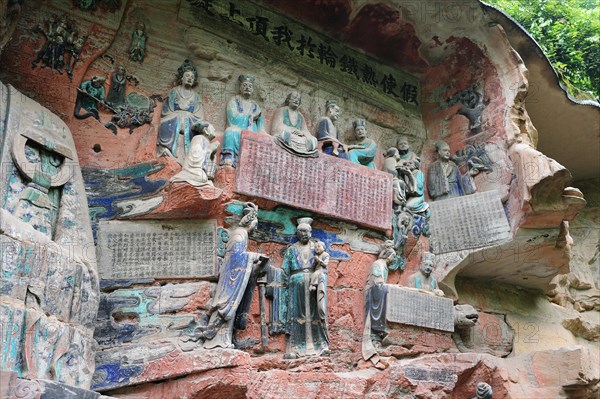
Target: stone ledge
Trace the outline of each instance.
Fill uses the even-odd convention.
[[[242,351],[231,349],[221,349],[205,350],[195,345],[190,351],[178,338],[172,338],[141,344],[134,344],[103,351],[96,354],[96,370],[92,384],[92,388],[101,392],[127,386],[170,379],[186,375],[194,374],[222,368],[250,368],[250,355]]]

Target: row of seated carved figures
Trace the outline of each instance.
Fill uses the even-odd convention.
[[[191,61],[185,60],[177,71],[176,85],[163,100],[157,143],[159,155],[174,156],[183,166],[183,170],[174,181],[185,181],[197,187],[211,185],[216,169],[215,154],[220,144],[212,141],[216,135],[214,127],[206,121],[200,96],[194,89],[198,79],[198,71]],[[309,132],[304,115],[299,110],[302,95],[293,90],[286,98],[284,106],[276,110],[271,125],[270,134],[280,146],[294,155],[304,157],[319,157],[319,151],[374,169],[378,149],[375,141],[369,137],[365,119],[359,118],[353,122],[355,141],[351,144],[344,144],[339,139],[337,123],[341,111],[335,100],[326,101],[326,115],[318,120],[315,135]],[[149,99],[143,108],[129,106],[129,96],[125,96],[125,84],[128,77],[123,67],[119,65],[111,80],[110,89],[105,99],[104,78],[96,76],[81,84],[74,115],[79,118],[93,116],[99,120],[98,103],[115,112],[113,119],[105,125],[116,132],[116,126],[139,126],[150,121],[154,102]],[[420,169],[420,158],[412,151],[407,137],[399,137],[397,146],[386,150],[383,170],[394,175],[394,203],[397,207],[426,216],[427,206],[424,195],[425,185],[424,176]],[[239,93],[231,98],[227,105],[226,114],[227,123],[222,142],[220,165],[233,167],[237,165],[242,130],[266,133],[261,107],[252,97],[254,90],[254,77],[247,75],[239,75]],[[440,141],[435,144],[438,158],[429,169],[427,186],[431,200],[440,200],[473,193],[475,189],[472,177],[490,167],[475,150],[467,151],[464,166],[467,170],[463,173],[450,153],[450,149],[447,143]]]

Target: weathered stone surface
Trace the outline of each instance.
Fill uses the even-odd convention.
[[[183,350],[178,339],[161,339],[150,343],[125,345],[97,353],[96,361],[96,371],[92,385],[93,389],[102,392],[121,387],[148,382],[166,380],[186,375],[199,373],[222,368],[248,367],[249,361],[249,355],[242,351],[230,349],[221,349],[205,350],[198,347]]]
[[[98,235],[99,259],[99,272],[101,277],[110,279],[155,278],[215,277],[216,273],[216,225],[214,221],[163,221],[111,221],[99,223]]]
[[[431,244],[434,253],[439,254],[467,249],[489,246],[505,241],[510,238],[510,228],[504,211],[499,193],[495,191],[490,191],[437,201],[430,202],[431,217],[430,221],[431,237]]]
[[[512,352],[515,335],[514,331],[506,322],[503,315],[491,314],[479,312],[477,322],[474,326],[465,328],[455,327],[455,331],[453,337],[458,348],[462,352],[481,353],[485,353],[500,357],[506,357]]]
[[[453,332],[454,330],[454,318],[453,301],[450,299],[436,296],[432,294],[423,293],[412,289],[394,286],[390,285],[387,297],[387,308],[386,319],[391,322],[430,328]]]
[[[132,341],[141,342],[180,336],[186,327],[191,327],[197,315],[195,310],[207,307],[211,295],[211,291],[214,287],[214,283],[204,282],[197,283],[173,284],[136,289],[120,289],[107,294],[102,294],[95,333],[95,338],[102,349],[110,348],[125,344]]]
[[[323,155],[317,159],[296,157],[273,143],[271,138],[247,132],[242,139],[240,161],[237,171],[235,192],[272,200],[298,208],[308,210],[382,230],[388,230],[390,226],[392,208],[392,191],[391,176],[383,172],[361,167]]]
[[[599,363],[597,355],[579,346],[575,346],[553,350],[537,352],[507,360],[509,382],[508,386],[510,394],[516,397],[538,398],[553,397],[575,399],[594,398],[599,394],[599,388],[600,374],[598,368]]]
[[[231,368],[215,369],[188,375],[161,383],[142,384],[137,386],[118,389],[110,392],[111,397],[119,398],[142,399],[152,399],[156,398],[167,399],[178,399],[187,397],[191,397],[201,399],[210,399],[220,397],[224,398],[239,399],[251,397],[247,395],[249,385],[251,376],[247,367],[241,366]]]
[[[65,384],[46,380],[32,380],[17,378],[15,383],[8,392],[7,396],[0,396],[3,399],[19,398],[20,399],[110,399],[110,397],[102,395],[99,393]],[[0,372],[2,377],[7,372]]]
[[[94,368],[93,341],[92,335],[98,304],[98,280],[86,198],[74,143],[67,126],[60,118],[14,89],[0,84],[0,119],[5,127],[0,133],[0,160],[3,166],[0,176],[0,268],[0,307],[2,315],[3,351],[1,369],[18,372],[19,377],[51,380],[82,388],[89,387]]]

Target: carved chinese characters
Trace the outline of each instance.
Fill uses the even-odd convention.
[[[237,173],[235,191],[240,193],[269,199],[295,207],[301,208],[383,230],[389,229],[392,209],[390,199],[392,195],[391,176],[385,173],[368,168],[356,167],[346,162],[341,162],[333,157],[306,158],[295,156],[281,149],[269,140],[264,140],[258,135],[248,134],[243,140],[239,167]]]
[[[101,276],[106,279],[157,278],[211,277],[216,275],[216,234],[214,221],[176,222],[134,221],[107,221],[100,223],[98,234],[99,258],[99,271]]]

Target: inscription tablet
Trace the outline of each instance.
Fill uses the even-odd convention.
[[[429,202],[431,212],[430,227],[431,235],[430,242],[434,253],[439,254],[467,249],[483,247],[500,243],[510,238],[510,227],[504,211],[499,193],[495,190],[438,201]]]
[[[319,158],[304,158],[293,155],[280,148],[273,142],[271,137],[264,137],[248,132],[243,132],[239,164],[237,171],[235,191],[242,194],[268,199],[297,208],[307,210],[381,230],[391,230],[392,200],[392,178],[390,174],[354,164],[322,153]]]
[[[454,312],[452,299],[436,296],[403,287],[388,285],[386,317],[387,321],[392,322],[453,332],[454,330]]]
[[[217,275],[216,264],[216,222],[211,220],[196,221],[101,221],[98,228],[99,272],[101,278],[106,279],[155,278],[178,278],[213,277]]]

